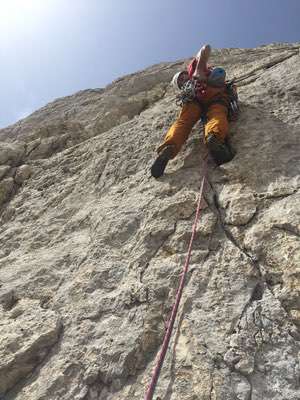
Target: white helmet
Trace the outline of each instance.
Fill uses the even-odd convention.
[[[173,87],[177,90],[180,90],[185,82],[189,79],[188,73],[185,69],[184,71],[180,71],[175,74],[172,79],[171,83]]]

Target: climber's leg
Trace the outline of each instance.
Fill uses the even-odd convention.
[[[210,154],[218,166],[222,164],[230,161],[234,157],[234,153],[230,147],[228,140],[226,140],[228,136],[229,126],[227,115],[227,107],[222,104],[213,104],[208,108],[207,115],[207,122],[205,128],[205,140],[208,147]]]
[[[183,106],[180,113],[178,117],[172,126],[171,126],[166,135],[163,143],[158,147],[157,152],[159,153],[168,145],[173,145],[173,150],[171,158],[173,158],[176,156],[187,139],[193,127],[200,118],[201,116],[201,109],[200,105],[196,102],[191,102],[184,105]]]
[[[227,116],[228,111],[226,106],[222,104],[212,104],[208,109],[206,114],[207,118],[207,122],[205,126],[205,139],[207,140],[208,134],[214,134],[223,142],[228,135],[229,129],[229,124]]]
[[[164,141],[158,148],[157,150],[159,154],[153,164],[151,168],[151,175],[156,178],[162,176],[169,160],[173,158],[177,155],[185,141],[186,141],[192,129],[196,122],[200,119],[201,113],[201,108],[199,104],[195,102],[191,102],[193,103],[188,103],[183,106],[179,115],[177,119],[166,134]]]

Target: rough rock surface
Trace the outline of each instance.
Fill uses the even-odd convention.
[[[178,111],[169,82],[172,76],[187,60],[160,64],[116,81],[104,89],[88,90],[57,100],[14,125],[0,131],[0,324],[0,398],[8,400],[139,400],[143,398],[159,350],[186,254],[192,227],[201,173],[201,159],[206,152],[197,126],[180,155],[170,163],[164,177],[156,181],[149,176],[149,168],[155,156],[154,150]],[[179,400],[300,400],[299,342],[300,338],[299,197],[300,115],[300,44],[275,44],[252,49],[223,49],[213,51],[212,63],[225,66],[231,77],[243,77],[239,84],[241,118],[231,125],[231,142],[237,153],[231,162],[218,168],[209,159],[209,170],[201,219],[195,240],[189,273],[174,333],[154,399]]]
[[[6,312],[1,320],[1,336],[0,351],[2,356],[0,362],[0,392],[5,392],[16,385],[16,383],[29,374],[45,357],[52,347],[58,340],[60,324],[59,319],[53,311],[44,309],[40,307],[39,301],[25,300],[21,300],[13,309]]]

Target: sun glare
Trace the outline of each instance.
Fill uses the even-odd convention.
[[[44,2],[40,0],[0,0],[0,8],[1,20],[11,19],[13,19],[25,13],[27,15],[25,16],[32,15],[33,15],[36,11],[40,9],[40,5]]]
[[[37,23],[49,4],[48,0],[0,0],[0,32],[3,34],[17,34],[22,32],[24,28],[33,27]]]

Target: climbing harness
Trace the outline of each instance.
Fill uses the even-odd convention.
[[[236,83],[235,79],[225,82],[226,93],[228,97],[228,101],[221,96],[214,98],[209,102],[204,105],[198,100],[197,95],[199,91],[199,82],[196,80],[189,80],[185,83],[181,89],[180,93],[176,97],[176,105],[181,106],[190,102],[197,101],[201,106],[203,110],[204,118],[208,107],[213,104],[223,104],[228,110],[228,117],[229,121],[236,121],[239,115],[239,109],[237,89]]]
[[[201,209],[201,205],[203,198],[204,187],[207,173],[207,155],[203,162],[203,170],[201,184],[198,197],[195,219],[193,224],[191,237],[189,243],[188,252],[183,269],[181,276],[179,285],[177,291],[175,301],[173,305],[171,315],[169,320],[167,326],[161,349],[158,358],[156,365],[154,369],[151,381],[148,388],[145,396],[145,400],[152,400],[157,383],[169,344],[173,329],[178,310],[184,287],[190,261],[193,243],[195,236],[197,228],[197,224],[200,216]]]

